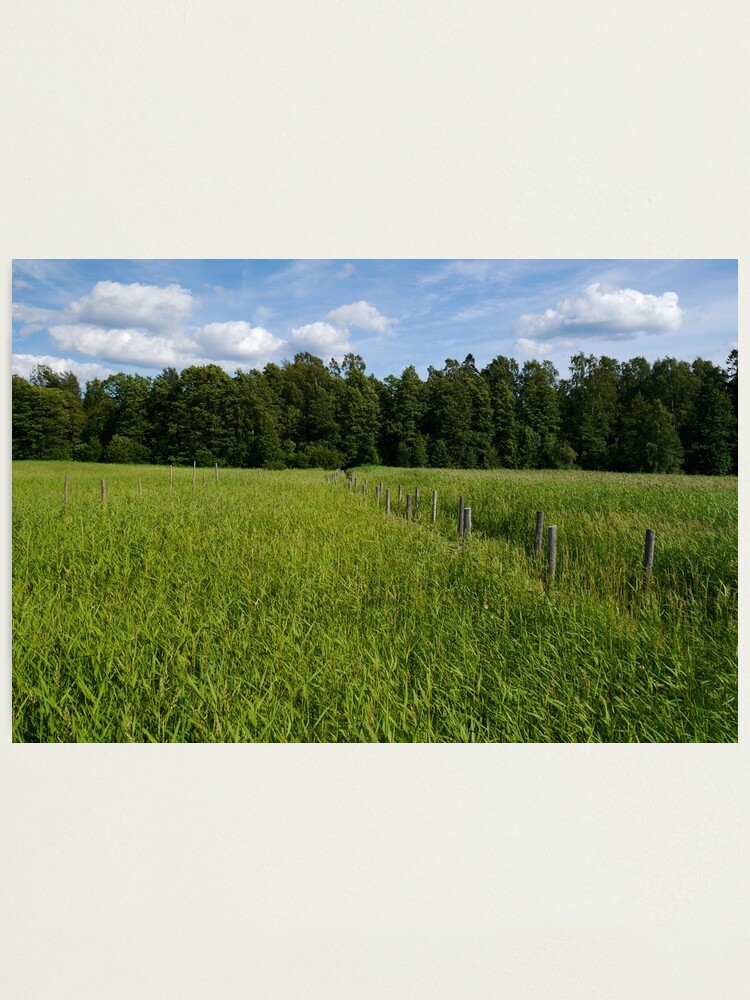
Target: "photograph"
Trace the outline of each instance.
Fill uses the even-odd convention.
[[[738,267],[736,259],[15,259],[12,268],[12,740],[19,743],[730,743],[738,739]]]

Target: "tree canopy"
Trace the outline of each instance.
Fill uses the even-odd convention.
[[[75,374],[37,365],[28,379],[13,375],[13,457],[17,459],[69,459],[90,461],[266,467],[340,467],[370,463],[461,468],[571,468],[636,472],[677,472],[720,475],[737,472],[737,350],[733,350],[724,368],[699,358],[691,363],[666,357],[651,364],[642,357],[623,362],[581,353],[571,358],[569,376],[562,379],[550,361],[529,360],[520,367],[516,361],[499,355],[480,371],[471,353],[462,361],[447,359],[441,369],[430,367],[424,381],[413,365],[381,381],[368,373],[361,355],[348,354],[340,365],[304,352],[281,364],[270,363],[262,370],[228,372],[216,365],[192,366],[180,372],[168,367],[154,378],[120,373],[88,382],[83,391]]]

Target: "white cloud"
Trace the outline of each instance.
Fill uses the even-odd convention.
[[[230,321],[210,323],[193,331],[192,338],[196,346],[211,354],[217,354],[224,357],[252,361],[262,358],[265,359],[277,352],[284,342],[262,327],[253,327],[245,321]]]
[[[586,287],[577,298],[566,298],[542,313],[521,315],[513,330],[520,340],[535,339],[539,337],[556,339],[562,335],[604,336],[614,339],[632,338],[639,333],[655,334],[676,331],[682,324],[684,312],[679,306],[677,294],[669,291],[657,296],[629,288],[619,288],[597,282]]]
[[[552,349],[552,344],[538,342],[531,338],[519,338],[515,343],[515,347],[522,356],[530,358],[549,353]]]
[[[98,281],[90,293],[70,305],[68,313],[74,320],[99,326],[126,329],[138,327],[156,331],[167,330],[176,326],[189,315],[194,305],[194,300],[190,291],[175,283],[167,286],[143,285],[139,283],[126,284],[110,281]]]
[[[99,357],[106,361],[159,368],[178,364],[181,360],[173,338],[155,336],[136,329],[107,329],[99,326],[79,324],[63,324],[50,327],[49,332],[56,345],[63,350]]]
[[[12,306],[12,318],[14,322],[19,322],[24,324],[20,330],[20,335],[24,337],[44,329],[50,319],[58,315],[55,310],[30,306],[23,303],[14,302]]]
[[[382,334],[390,334],[392,321],[380,313],[376,308],[365,301],[361,300],[358,302],[338,307],[324,316],[324,321],[342,328],[353,327]]]
[[[562,352],[572,350],[576,348],[577,344],[575,340],[565,339],[552,342],[544,342],[538,341],[532,338],[522,338],[516,340],[514,346],[518,353],[523,357],[535,359],[544,356],[552,354],[556,352]]]
[[[314,353],[321,351],[331,356],[340,357],[350,351],[350,347],[347,330],[329,323],[319,321],[293,329],[291,338],[286,342],[286,346],[294,352],[308,351]]]
[[[86,382],[96,378],[103,379],[114,373],[113,370],[97,363],[82,362],[72,359],[55,357],[44,355],[12,354],[12,372],[28,379],[35,365],[47,365],[55,371],[61,373],[72,371],[77,376],[82,387]]]

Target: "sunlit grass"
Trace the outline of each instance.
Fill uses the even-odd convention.
[[[630,741],[725,741],[737,739],[737,480],[580,473],[492,473],[378,469],[357,470],[357,491],[318,472],[256,472],[199,470],[193,490],[191,469],[176,469],[172,493],[166,468],[18,462],[13,471],[13,731],[15,740],[72,741]],[[545,583],[545,559],[532,554],[536,510],[558,526],[558,564],[554,588]],[[642,585],[641,563],[645,528],[657,530],[654,576],[650,591]],[[456,518],[459,494],[473,507],[473,538],[459,543]],[[405,495],[420,486],[417,523],[404,521]],[[380,480],[393,491],[391,518],[373,493]],[[430,522],[431,490],[438,490],[438,520]],[[101,504],[99,480],[108,481],[108,505]],[[69,475],[69,504],[63,509],[63,477]]]

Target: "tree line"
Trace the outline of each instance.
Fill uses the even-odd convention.
[[[430,367],[424,381],[413,366],[380,380],[368,373],[360,355],[348,354],[340,365],[303,352],[280,364],[270,363],[262,370],[227,372],[217,365],[167,368],[154,378],[121,373],[87,382],[83,391],[74,372],[59,373],[42,364],[34,369],[29,380],[13,375],[12,415],[14,459],[55,459],[112,462],[279,468],[294,467],[342,468],[371,463],[412,467],[556,469],[577,467],[590,470],[724,475],[737,473],[737,350],[733,350],[724,368],[699,358],[691,363],[666,357],[651,364],[640,356],[625,362],[579,353],[571,358],[569,378],[562,378],[550,361],[523,363],[499,355],[480,371],[470,353],[463,362],[448,358],[442,368]]]

